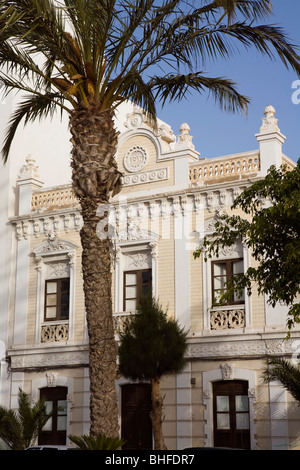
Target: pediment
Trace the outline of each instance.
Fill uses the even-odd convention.
[[[143,229],[137,224],[133,222],[129,222],[127,229],[120,231],[118,238],[118,242],[137,241],[141,242],[144,241],[157,241],[158,237],[159,236],[155,233],[151,231]]]
[[[52,254],[63,253],[68,253],[76,249],[76,245],[68,241],[61,239],[57,235],[52,233],[48,233],[46,240],[39,245],[33,251],[36,256],[44,256]]]

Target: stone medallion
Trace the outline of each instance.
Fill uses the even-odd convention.
[[[130,149],[127,153],[124,158],[124,166],[126,170],[132,173],[138,172],[142,170],[145,166],[147,162],[148,158],[147,154],[144,148],[137,146],[135,146]]]

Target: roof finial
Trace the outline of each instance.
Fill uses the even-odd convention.
[[[19,177],[18,175],[18,180],[28,179],[32,178],[37,179],[39,178],[39,169],[37,165],[36,166],[36,161],[32,155],[31,154],[27,156],[26,160],[26,164],[21,167]]]
[[[280,130],[277,125],[278,119],[275,118],[275,112],[276,112],[273,106],[269,105],[265,108],[264,113],[265,117],[263,118],[262,119],[262,125],[260,128],[260,132],[263,133],[276,132],[280,132]]]
[[[179,132],[180,130],[180,134],[178,137],[178,143],[186,146],[193,149],[195,148],[192,142],[193,138],[190,134],[190,128],[188,124],[187,123],[183,123],[180,127]]]

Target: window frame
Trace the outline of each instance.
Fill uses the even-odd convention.
[[[126,312],[126,300],[136,300],[136,303],[138,303],[138,300],[142,292],[143,288],[142,278],[142,274],[148,271],[151,275],[149,286],[152,293],[152,279],[153,281],[152,272],[152,268],[148,268],[146,269],[136,270],[132,270],[124,271],[123,274],[123,311]],[[132,287],[134,286],[138,287],[137,288],[137,296],[133,298],[127,298],[126,295],[126,287]],[[128,274],[136,274],[137,276],[137,283],[133,285],[127,285],[126,282],[126,275]]]
[[[70,316],[70,277],[63,277],[65,278],[53,279],[46,279],[45,282],[44,306],[44,321],[46,322],[61,321],[65,321],[69,320]],[[56,283],[57,287],[55,295],[56,295],[56,305],[52,305],[56,307],[56,316],[54,317],[48,318],[46,313],[47,309],[51,305],[47,305],[47,296],[52,294],[47,292],[47,283]],[[61,309],[62,305],[62,294],[64,293],[62,290],[62,283],[68,281],[68,313],[66,317],[62,317],[62,313]]]
[[[231,298],[226,301],[220,302],[217,301],[216,293],[219,289],[215,289],[215,278],[219,276],[214,275],[214,266],[218,264],[226,264],[226,278],[225,285],[227,284],[229,279],[233,276],[233,267],[234,263],[239,262],[243,262],[243,273],[244,271],[244,257],[239,258],[219,259],[211,261],[211,286],[212,300],[215,305],[220,306],[241,305],[245,305],[245,297],[242,299],[234,300],[234,293]]]

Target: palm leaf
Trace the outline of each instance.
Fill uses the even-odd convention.
[[[13,448],[15,450],[23,450],[33,444],[42,428],[47,422],[51,415],[46,413],[45,400],[41,399],[31,407],[29,395],[19,389],[18,400],[18,413],[0,406],[0,436],[4,438]]]
[[[155,98],[160,99],[163,105],[168,101],[179,101],[186,98],[188,93],[192,90],[194,90],[201,94],[205,89],[212,93],[214,97],[219,103],[222,109],[233,112],[238,110],[247,111],[247,106],[249,102],[249,98],[243,96],[238,93],[235,87],[235,83],[229,80],[222,78],[216,78],[206,77],[201,73],[195,73],[197,74],[179,75],[174,75],[170,74],[164,77],[153,77],[152,81],[152,87],[155,92]]]
[[[113,438],[100,434],[95,437],[90,435],[84,435],[80,437],[73,435],[69,436],[70,441],[74,443],[79,449],[84,450],[118,450],[124,445],[125,441],[119,438]]]
[[[300,403],[300,370],[299,365],[296,366],[289,361],[285,359],[277,357],[269,358],[267,362],[267,367],[262,376],[264,381],[264,382],[279,381],[291,394],[294,398],[296,400]]]
[[[61,95],[57,93],[49,93],[44,95],[34,94],[30,95],[22,101],[12,115],[8,125],[2,150],[3,160],[7,161],[11,146],[16,132],[21,122],[23,121],[25,126],[29,122],[35,121],[37,119],[41,119],[45,117],[53,117],[58,105],[64,109],[65,109],[64,105],[60,102],[61,98]]]

